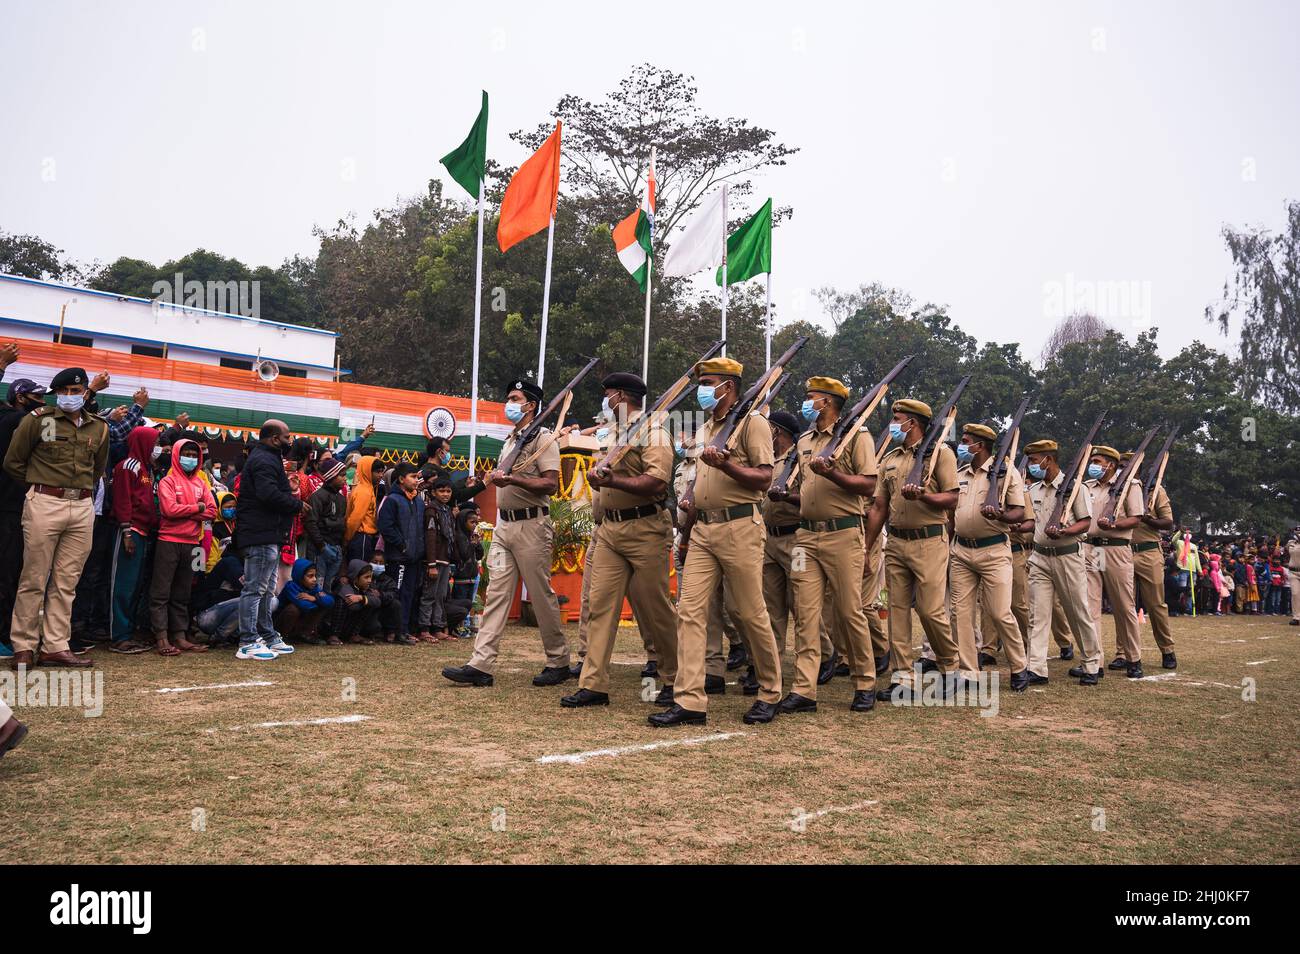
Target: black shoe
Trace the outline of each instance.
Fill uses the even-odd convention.
[[[814,712],[817,708],[817,702],[791,691],[779,704],[779,708],[783,713]]]
[[[1144,678],[1145,675],[1140,661],[1135,663],[1128,665],[1126,674],[1128,678],[1133,679]]]
[[[839,660],[838,653],[833,652],[831,656],[822,662],[818,672],[817,685],[825,685],[834,677]]]
[[[1107,668],[1116,671],[1127,669],[1129,664],[1125,658],[1121,656],[1118,656],[1110,662]]]
[[[655,697],[652,703],[658,706],[667,707],[674,705],[674,691],[673,686],[669,685],[663,687]]]
[[[647,718],[648,723],[656,727],[671,727],[681,725],[702,725],[706,723],[707,713],[687,710],[675,704],[664,712],[651,714]]]
[[[544,687],[558,685],[574,677],[568,665],[559,667],[545,667],[532,681],[533,686]]]
[[[880,676],[890,669],[890,657],[887,653],[887,655],[875,657],[875,675]]]
[[[1173,670],[1177,668],[1177,660],[1176,655],[1173,651],[1162,653],[1162,667],[1166,669]]]
[[[726,667],[727,671],[734,671],[746,665],[749,661],[747,651],[743,645],[737,644],[732,647],[727,658]]]
[[[996,657],[988,653],[980,652],[978,658],[978,664],[981,670],[987,667],[997,667],[998,662]]]
[[[583,665],[582,661],[577,663],[573,664],[569,667],[570,678],[580,678],[582,671]]]
[[[1017,673],[1011,673],[1009,687],[1015,692],[1024,692],[1030,686],[1030,674],[1027,670],[1023,670]]]
[[[643,668],[640,673],[641,678],[657,678],[657,662],[653,660],[649,660]]]
[[[754,667],[750,666],[747,670],[745,675],[740,682],[741,689],[743,694],[749,696],[757,695],[760,687],[755,674]]]
[[[1049,684],[1049,677],[1045,676],[1041,676],[1031,672],[1025,671],[1028,673],[1027,680],[1028,686],[1045,685]]]
[[[1073,678],[1080,678],[1087,674],[1085,666],[1081,665],[1069,669],[1068,675]],[[1105,670],[1099,669],[1096,675],[1098,679],[1104,678]]]
[[[937,661],[923,657],[919,661],[920,669],[923,674],[931,672],[939,671],[939,667]]]
[[[842,660],[835,666],[834,673],[835,676],[848,677],[851,673],[848,663]]]
[[[560,705],[565,708],[575,708],[604,705],[609,705],[609,695],[605,693],[592,691],[581,687],[576,693],[561,698]]]
[[[778,705],[759,700],[755,702],[741,719],[746,724],[766,724],[772,722],[778,713]]]
[[[1059,655],[1059,659],[1068,661],[1073,659],[1075,654],[1072,646],[1065,646],[1060,648]]]
[[[70,639],[69,644],[70,651],[75,655],[83,655],[94,649],[96,644],[92,641],[88,639],[75,637]]]
[[[718,695],[725,694],[726,690],[725,678],[722,676],[706,675],[704,686],[705,693],[709,695]]]
[[[876,691],[876,701],[882,703],[901,704],[912,699],[912,691],[906,684],[896,683]]]
[[[446,678],[457,683],[483,687],[491,687],[495,681],[492,674],[486,673],[471,666],[466,665],[459,667],[446,667],[442,669],[442,675]]]
[[[874,709],[876,701],[876,692],[867,690],[855,690],[849,708],[851,711],[860,712],[868,712]]]
[[[1294,626],[1300,626],[1300,619],[1294,618],[1290,620],[1289,625]]]
[[[1103,672],[1099,670],[1097,673],[1090,673],[1084,672],[1079,678],[1079,686],[1096,686],[1102,677],[1103,679]]]

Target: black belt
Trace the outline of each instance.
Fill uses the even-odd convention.
[[[915,529],[900,528],[896,529],[890,528],[889,533],[891,537],[907,540],[918,540],[942,535],[945,527],[941,524],[934,524]]]
[[[509,510],[501,510],[498,514],[503,521],[510,522],[531,519],[549,514],[549,506],[531,507]],[[605,516],[609,516],[608,511]]]
[[[1117,546],[1130,546],[1130,540],[1125,538],[1091,537],[1086,541],[1091,545],[1096,547]]]
[[[652,503],[636,507],[617,510],[605,510],[602,519],[617,522],[633,520],[655,515],[663,509],[663,505],[659,503]]]
[[[697,522],[705,525],[726,522],[752,516],[755,512],[755,506],[751,504],[741,504],[722,509],[702,510],[697,511]]]
[[[809,532],[822,533],[834,532],[853,527],[861,527],[862,515],[848,515],[827,520],[812,520],[800,519],[799,528]]]
[[[780,537],[789,535],[794,533],[799,529],[800,524],[796,523],[787,525],[779,526],[769,525],[767,528],[767,535],[773,537]]]
[[[958,535],[954,537],[957,543],[968,548],[982,548],[1006,542],[1008,539],[1007,535],[1004,533],[981,538],[968,538]]]
[[[1148,541],[1144,542],[1131,544],[1131,548],[1135,553],[1140,552],[1146,552],[1160,547],[1160,541]]]
[[[1011,551],[1013,554],[1022,552],[1026,548],[1021,544],[1012,542],[1011,547]]]
[[[1037,544],[1033,544],[1033,550],[1047,556],[1064,556],[1078,553],[1081,545],[1077,542],[1069,545],[1058,547],[1048,547]]]

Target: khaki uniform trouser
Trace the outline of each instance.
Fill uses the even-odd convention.
[[[13,715],[13,711],[6,701],[2,698],[0,698],[0,727],[3,727]]]
[[[95,513],[91,499],[67,500],[37,493],[29,488],[23,510],[24,549],[22,573],[15,598],[11,631],[12,646],[15,652],[39,650],[51,653],[67,650],[71,632],[71,609],[77,585],[92,545]],[[43,624],[39,614],[43,605],[45,610]]]
[[[1030,635],[1028,581],[1028,564],[1030,553],[1029,548],[1025,548],[1012,554],[1013,568],[1012,611],[1020,628],[1024,645],[1028,647]],[[1058,597],[1053,604],[1051,636],[1057,647],[1068,648],[1073,645],[1068,621]]]
[[[1287,569],[1290,577],[1289,583],[1291,596],[1292,619],[1300,620],[1300,569]]]
[[[883,584],[883,536],[877,536],[876,542],[866,557],[861,584],[861,601],[864,615],[870,632],[874,672],[874,658],[887,657],[890,652],[889,641],[885,624],[880,615],[880,595]],[[839,626],[835,618],[833,602],[827,601],[824,609],[821,647],[823,658],[829,658],[835,651],[847,659],[843,627]]]
[[[592,578],[590,592],[589,643],[579,683],[579,687],[606,694],[609,690],[609,668],[625,595],[632,603],[643,640],[660,649],[661,677],[666,684],[673,685],[676,666],[676,615],[669,594],[669,548],[672,534],[671,519],[667,511],[663,510],[654,515],[634,520],[602,523],[599,546],[587,571]]]
[[[591,599],[591,569],[595,564],[594,556],[597,543],[599,527],[595,527],[585,552],[583,564],[584,569],[580,600],[581,600],[576,649],[579,660],[586,656],[588,648],[588,634],[592,604]],[[657,654],[653,641],[642,622],[642,617],[633,594],[629,592],[628,597],[648,661],[657,663]]]
[[[522,576],[535,612],[548,668],[568,667],[570,659],[567,641],[562,630],[558,602],[550,581],[553,529],[549,515],[526,520],[498,522],[487,557],[489,580],[482,618],[469,665],[483,672],[493,673],[499,652],[499,643],[505,627],[518,580]]]
[[[822,659],[822,609],[828,601],[832,606],[835,624],[843,634],[844,648],[855,690],[874,690],[875,674],[870,632],[863,610],[862,589],[863,567],[865,560],[863,529],[859,526],[821,533],[801,529],[794,534],[796,545],[792,557],[792,574],[795,602],[795,675],[791,691],[809,699],[817,698],[817,680]]]
[[[950,595],[956,621],[960,663],[963,671],[979,672],[975,635],[977,600],[984,619],[981,635],[983,641],[996,645],[999,641],[1007,654],[1010,671],[1016,673],[1024,670],[1026,662],[1026,645],[1022,638],[1017,621],[1012,611],[1012,597],[1014,568],[1009,546],[1005,543],[979,548],[968,548],[954,541],[951,553],[950,576]]]
[[[706,653],[706,675],[725,678],[727,654],[724,650],[723,638],[725,634],[729,646],[735,646],[743,644],[733,621],[734,608],[729,586],[723,578],[717,585],[715,599],[710,603],[708,614]],[[677,565],[678,579],[677,589],[679,603],[685,584],[685,567],[677,557],[678,550],[674,547],[674,559]]]
[[[693,529],[684,569],[683,589],[678,608],[678,657],[674,701],[684,709],[699,712],[708,709],[704,688],[710,605],[715,599],[719,582],[725,577],[734,602],[733,618],[749,653],[760,688],[759,700],[774,703],[781,699],[781,670],[775,642],[763,599],[762,558],[766,531],[760,517],[756,515],[715,524],[696,524]]]
[[[1139,662],[1141,657],[1139,633],[1134,600],[1134,568],[1131,548],[1127,545],[1096,547],[1085,543],[1086,560],[1088,569],[1088,591],[1090,612],[1099,632],[1102,613],[1102,594],[1103,584],[1110,599],[1116,634],[1117,654],[1131,663]]]
[[[891,533],[884,551],[886,581],[889,594],[889,633],[891,648],[891,663],[896,676],[912,668],[912,629],[910,608],[914,607],[921,619],[926,638],[933,649],[940,669],[946,673],[958,669],[958,647],[952,636],[946,606],[948,546],[943,534],[912,541]]]
[[[795,533],[778,537],[766,536],[763,570],[764,598],[779,654],[787,650],[787,634],[789,618],[795,611],[793,584],[791,573],[791,561],[795,543]],[[828,600],[821,608],[821,646],[823,658],[828,658],[841,647],[840,634],[834,629],[833,605]]]
[[[1161,549],[1157,547],[1143,552],[1132,552],[1134,578],[1145,613],[1151,624],[1156,643],[1162,653],[1174,652],[1174,645],[1164,590],[1164,562]]]
[[[1030,556],[1028,568],[1031,629],[1027,668],[1036,675],[1047,677],[1047,645],[1052,626],[1054,603],[1058,600],[1080,645],[1081,662],[1087,672],[1097,672],[1102,660],[1102,651],[1096,626],[1088,607],[1088,585],[1083,554],[1079,552],[1062,556],[1049,556],[1035,552]]]

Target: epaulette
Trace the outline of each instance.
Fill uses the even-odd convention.
[[[57,410],[56,406],[46,405],[35,409],[31,412],[31,416],[37,417],[50,414]]]

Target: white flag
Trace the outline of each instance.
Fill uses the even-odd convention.
[[[702,200],[702,204],[684,226],[668,250],[664,264],[665,276],[683,277],[708,269],[715,269],[722,264],[726,235],[724,189],[720,188]]]

